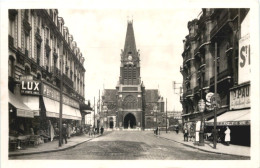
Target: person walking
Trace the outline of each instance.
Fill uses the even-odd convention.
[[[103,135],[104,129],[102,125],[101,130],[101,135]]]
[[[63,139],[65,139],[65,144],[67,144],[67,130],[66,125],[64,122],[62,129],[62,145],[63,143]]]
[[[179,126],[177,126],[176,128],[176,132],[178,135],[179,130]]]
[[[188,143],[188,131],[186,127],[184,129],[184,141],[187,141]]]
[[[227,146],[229,146],[230,140],[231,139],[230,136],[231,131],[230,130],[228,126],[226,127],[225,136],[225,142]]]

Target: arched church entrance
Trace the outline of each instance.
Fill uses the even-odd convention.
[[[128,114],[124,117],[124,128],[134,128],[136,125],[136,119],[134,115],[130,113]]]
[[[109,122],[109,128],[113,128],[114,126],[113,117],[110,117]]]

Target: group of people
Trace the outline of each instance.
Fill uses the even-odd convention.
[[[89,132],[88,130],[89,136],[90,137],[95,137],[95,135],[101,133],[99,134],[103,135],[104,131],[103,125],[100,129],[98,128],[90,127]]]
[[[189,137],[191,142],[192,141],[195,139],[195,135],[196,135],[193,129],[192,128],[188,129],[187,127],[184,127],[183,133],[184,137],[184,141],[187,141],[188,142]],[[231,137],[230,136],[231,131],[228,126],[226,126],[226,130],[224,132],[224,137],[225,135],[224,139],[223,137],[225,144],[229,146]],[[216,135],[217,136],[217,140],[219,140],[216,142],[221,142],[221,135],[219,130]],[[213,137],[214,135],[214,130],[211,131],[213,131],[210,136]]]

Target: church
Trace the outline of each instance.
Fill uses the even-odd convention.
[[[99,115],[98,127],[102,126],[107,129],[138,129],[136,130],[152,129],[156,127],[165,125],[164,112],[164,102],[163,97],[161,97],[158,89],[145,89],[145,85],[141,79],[140,72],[141,69],[140,64],[140,50],[137,50],[136,45],[133,26],[133,20],[127,22],[127,28],[125,41],[124,48],[121,52],[121,56],[120,73],[119,80],[115,88],[116,89],[104,89],[102,96],[102,102],[101,109]]]

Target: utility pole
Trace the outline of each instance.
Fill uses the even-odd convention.
[[[214,94],[216,97],[217,93],[217,42],[215,42],[215,59],[214,63],[215,67],[213,68],[215,69],[214,72],[214,92],[215,92]],[[216,149],[217,136],[216,134],[217,132],[216,127],[217,119],[216,114],[216,110],[217,106],[215,106],[214,109],[214,140],[213,144],[214,142],[214,147],[212,148]]]
[[[95,96],[94,98],[94,129],[95,127]]]
[[[59,119],[59,147],[63,146],[62,145],[62,112],[63,96],[63,56],[61,53],[61,60],[60,75],[60,79],[61,77],[60,84],[60,104]]]
[[[166,134],[167,132],[167,97],[166,99]]]

